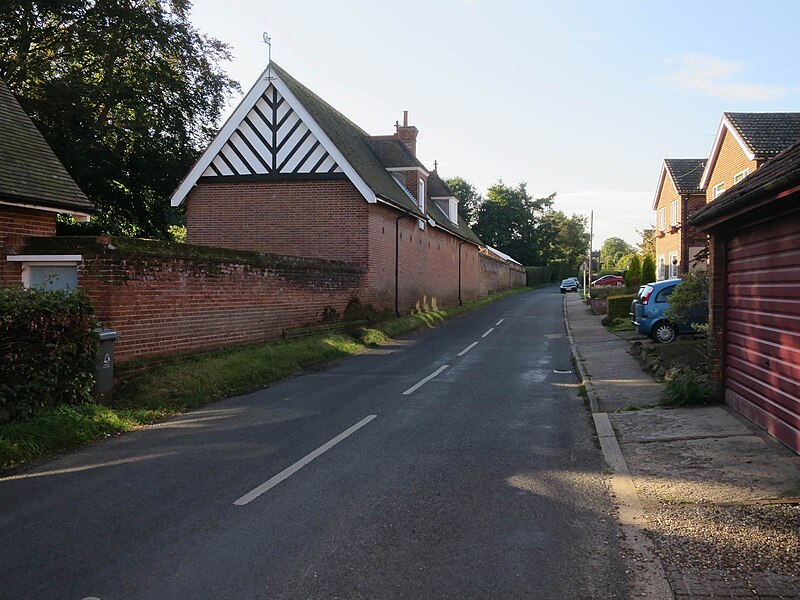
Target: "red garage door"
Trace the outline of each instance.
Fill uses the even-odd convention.
[[[725,361],[725,394],[729,404],[800,454],[800,212],[773,223],[759,225],[737,233],[728,243],[728,286]]]

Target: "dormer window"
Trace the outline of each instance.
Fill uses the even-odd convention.
[[[458,201],[454,198],[449,198],[448,208],[449,208],[448,214],[449,220],[453,223],[458,223],[458,213],[457,209],[458,205]]]
[[[420,209],[424,214],[425,210],[425,181],[420,178],[418,184],[418,205]]]

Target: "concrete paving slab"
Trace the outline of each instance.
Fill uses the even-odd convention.
[[[733,435],[749,435],[754,431],[727,407],[719,406],[709,407],[644,409],[637,412],[628,412],[613,416],[614,425],[622,443],[658,440],[665,440],[704,437],[725,437]]]

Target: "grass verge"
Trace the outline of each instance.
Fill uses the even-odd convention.
[[[60,407],[36,415],[28,420],[0,425],[0,469],[6,470],[57,452],[74,448],[191,410],[227,396],[247,393],[296,374],[308,368],[362,352],[368,347],[384,344],[393,338],[424,326],[433,327],[447,319],[476,310],[500,299],[526,291],[531,288],[522,288],[497,293],[485,298],[442,310],[413,314],[388,320],[369,328],[363,328],[353,335],[327,334],[288,340],[280,340],[250,347],[227,349],[186,358],[175,363],[155,369],[127,382],[118,389],[112,406],[103,406],[91,403]]]

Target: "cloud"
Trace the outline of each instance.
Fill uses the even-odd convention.
[[[727,100],[756,101],[767,101],[779,99],[798,91],[784,86],[771,86],[736,82],[736,77],[746,68],[744,63],[726,60],[708,55],[685,55],[668,60],[667,64],[673,67],[673,71],[658,78],[664,84]]]

